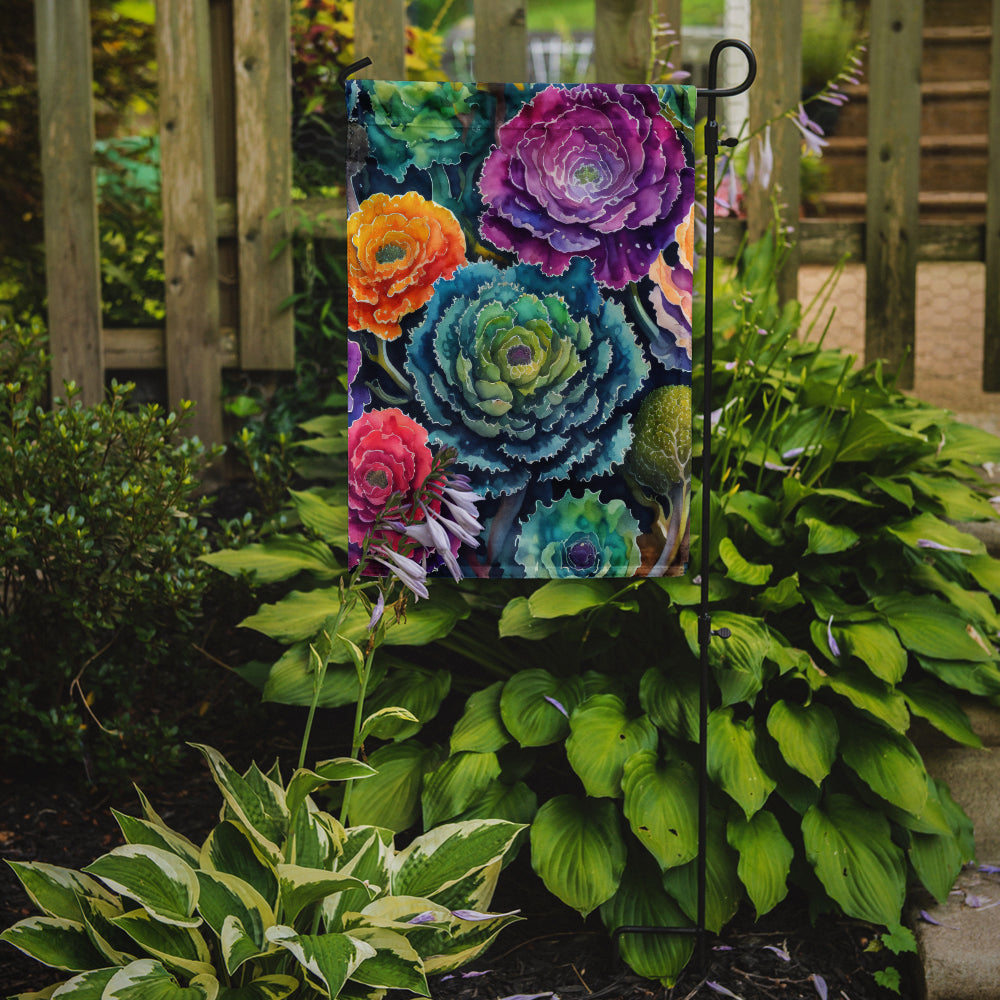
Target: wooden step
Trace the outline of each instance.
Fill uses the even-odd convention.
[[[924,0],[924,27],[949,26],[957,22],[966,25],[987,25],[991,23],[991,0]]]
[[[982,223],[985,217],[986,203],[986,192],[919,192],[919,213],[922,220],[941,220]],[[849,220],[864,220],[866,216],[867,197],[863,191],[849,192],[831,192],[817,196],[815,200],[825,217]]]
[[[988,176],[988,141],[985,135],[922,136],[920,140],[920,188],[929,191],[986,191]],[[832,136],[823,152],[829,168],[829,182],[833,191],[861,191],[866,187],[868,143],[866,136]]]
[[[921,64],[921,78],[926,83],[965,80],[988,80],[990,76],[990,51],[992,32],[990,25],[958,26],[927,27],[923,34],[923,52]]]
[[[946,135],[960,128],[963,134],[980,133],[986,134],[988,130],[989,102],[990,91],[989,80],[937,81],[922,84],[921,135]],[[845,89],[850,100],[842,109],[836,132],[836,136],[867,135],[869,85],[865,83]]]

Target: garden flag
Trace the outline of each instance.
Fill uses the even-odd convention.
[[[355,564],[363,536],[391,492],[410,496],[436,453],[446,450],[480,502],[478,547],[463,546],[449,566],[475,577],[622,577],[681,574],[687,561],[690,500],[692,307],[695,180],[691,139],[696,92],[690,87],[635,85],[538,85],[352,81],[348,85],[349,459],[350,540]]]

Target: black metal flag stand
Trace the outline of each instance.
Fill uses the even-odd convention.
[[[719,125],[716,119],[716,102],[718,98],[738,95],[749,89],[756,76],[756,58],[750,46],[741,40],[725,39],[715,45],[710,55],[707,88],[698,88],[698,97],[707,99],[707,119],[704,130],[707,173],[705,260],[704,358],[701,553],[698,634],[700,657],[698,804],[697,915],[694,927],[666,927],[647,925],[621,926],[612,933],[616,944],[623,934],[694,934],[697,938],[697,956],[701,971],[706,967],[707,821],[708,811],[707,726],[710,675],[709,664],[709,648],[712,637],[728,638],[729,629],[712,630],[709,607],[710,537],[711,506],[710,502],[712,373],[715,201],[715,173],[716,159],[721,145],[735,146],[738,140],[734,138],[719,140]],[[736,48],[744,53],[748,64],[747,77],[737,87],[717,88],[718,60],[725,48]]]

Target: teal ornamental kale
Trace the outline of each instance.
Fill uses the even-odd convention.
[[[585,489],[580,499],[568,493],[550,505],[540,501],[523,523],[515,544],[515,561],[533,578],[605,577],[629,577],[635,574],[642,561],[638,542],[639,524],[620,498],[604,503],[598,493]]]
[[[486,208],[481,225],[481,235],[499,249],[513,252],[519,260],[539,265],[547,275],[563,274],[574,257],[582,256],[593,260],[597,282],[617,290],[647,275],[660,252],[676,240],[676,228],[686,219],[694,198],[693,154],[689,143],[662,111],[656,90],[652,86],[594,84],[568,88],[550,87],[538,93],[497,131],[497,146],[486,159],[479,185]]]
[[[495,98],[464,83],[360,81],[350,81],[349,102],[353,109],[360,94],[367,95],[371,108],[367,129],[368,151],[377,160],[379,168],[400,183],[411,166],[425,171],[434,166],[459,164],[463,156],[478,161],[487,151],[492,139],[491,122]]]
[[[575,257],[561,279],[549,278],[531,264],[502,269],[487,261],[459,268],[449,280],[438,280],[422,324],[412,333],[406,365],[432,437],[443,446],[455,447],[477,490],[488,496],[513,495],[532,482],[584,481],[613,472],[623,461],[633,438],[626,406],[644,383],[650,370],[619,303],[602,298],[589,261]]]

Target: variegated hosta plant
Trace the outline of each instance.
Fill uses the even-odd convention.
[[[498,819],[442,825],[397,851],[390,831],[369,825],[346,829],[314,802],[310,795],[331,781],[363,779],[375,773],[367,764],[345,757],[297,770],[285,786],[276,767],[264,774],[255,764],[241,775],[215,750],[200,745],[224,800],[219,822],[200,846],[167,826],[140,792],[143,819],[114,812],[127,842],[80,871],[39,863],[10,863],[41,915],[27,918],[4,931],[1,938],[45,964],[73,976],[41,992],[19,996],[68,1000],[280,1000],[285,997],[382,998],[390,988],[428,996],[427,974],[449,971],[478,956],[517,913],[487,913],[503,860],[523,827]]]

